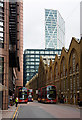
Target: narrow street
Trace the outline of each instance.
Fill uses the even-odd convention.
[[[80,118],[80,108],[79,110],[76,106],[72,106],[63,104],[47,104],[39,103],[36,101],[32,102],[28,102],[27,104],[19,104],[18,109],[18,113],[16,117],[17,118]]]

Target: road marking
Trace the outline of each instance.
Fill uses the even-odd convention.
[[[19,106],[18,104],[18,107],[17,107],[13,116],[12,120],[14,120],[15,117]]]
[[[15,120],[17,120],[17,118],[19,113],[18,110],[15,118]]]

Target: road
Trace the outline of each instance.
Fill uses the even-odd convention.
[[[80,118],[80,109],[75,106],[73,106],[62,104],[45,104],[39,103],[36,101],[32,102],[28,102],[27,104],[19,104],[17,118]]]

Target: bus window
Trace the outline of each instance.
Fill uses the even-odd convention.
[[[50,90],[48,91],[47,92],[47,98],[50,99],[56,99],[56,91],[54,90]]]
[[[22,102],[28,102],[28,99],[27,88],[23,87],[21,87],[18,89],[18,93],[19,103]]]

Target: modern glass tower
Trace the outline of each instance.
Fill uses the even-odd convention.
[[[47,48],[60,49],[64,46],[65,36],[65,22],[63,18],[61,16],[59,12],[60,11],[49,9],[45,9],[45,48]]]

